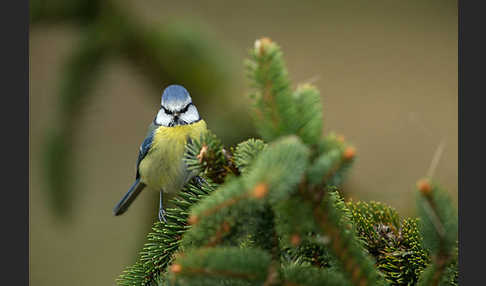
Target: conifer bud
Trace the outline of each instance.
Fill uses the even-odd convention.
[[[293,234],[291,237],[290,241],[293,246],[297,246],[299,245],[301,241],[301,237],[297,234]]]
[[[199,163],[202,163],[204,156],[207,152],[208,151],[208,147],[207,145],[203,145],[198,155],[196,156],[199,161]]]
[[[427,196],[428,195],[431,193],[432,189],[431,185],[428,179],[422,179],[417,182],[417,187],[418,189],[422,194]]]
[[[198,221],[198,217],[195,215],[191,215],[188,219],[188,223],[191,225],[193,225],[197,223]]]
[[[265,47],[272,43],[271,39],[267,37],[264,37],[260,39],[255,41],[255,49],[258,54],[261,55],[264,53]]]
[[[170,268],[171,272],[176,273],[178,273],[182,271],[182,266],[179,264],[172,264]]]
[[[347,146],[343,153],[343,158],[346,160],[350,160],[354,158],[356,153],[356,149],[353,147],[349,146],[348,148]]]
[[[266,183],[259,183],[253,188],[252,192],[252,196],[256,198],[260,199],[264,197],[265,197],[268,192],[268,187]]]

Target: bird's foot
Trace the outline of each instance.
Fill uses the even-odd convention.
[[[205,184],[207,185],[208,184],[206,180],[205,180],[200,176],[195,176],[194,179],[195,183],[200,187],[204,186],[202,185]]]
[[[161,224],[162,223],[167,223],[167,221],[165,217],[166,212],[165,211],[163,208],[160,208],[158,214],[158,218]]]

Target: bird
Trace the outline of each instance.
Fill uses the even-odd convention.
[[[193,103],[189,92],[181,85],[174,84],[166,87],[161,97],[161,106],[149,127],[146,137],[140,146],[136,166],[135,180],[128,191],[116,205],[113,210],[114,215],[118,216],[124,213],[140,193],[146,188],[158,191],[160,196],[158,218],[160,222],[166,222],[163,204],[163,193],[175,193],[181,190],[184,185],[198,174],[188,171],[183,159],[185,146],[188,140],[199,139],[207,130],[207,124],[200,116],[196,107]]]

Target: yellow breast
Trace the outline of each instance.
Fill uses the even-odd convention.
[[[141,181],[151,188],[157,191],[162,190],[169,193],[179,191],[189,178],[190,180],[190,175],[186,170],[185,164],[182,160],[186,142],[188,137],[198,139],[207,129],[204,119],[192,124],[170,127],[159,126],[155,131],[151,147],[149,152],[139,165],[139,172],[141,177]]]

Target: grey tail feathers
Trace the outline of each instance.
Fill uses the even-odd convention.
[[[114,215],[116,216],[120,215],[124,213],[146,185],[145,184],[140,182],[140,178],[138,178],[130,188],[129,190],[118,203],[114,208],[113,211]]]

